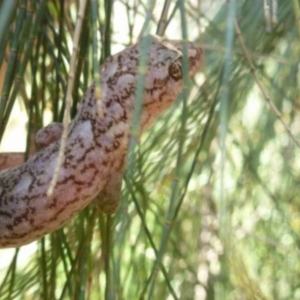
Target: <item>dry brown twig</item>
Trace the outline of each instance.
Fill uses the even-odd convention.
[[[240,28],[237,21],[235,19],[235,30],[242,49],[242,50],[249,65],[250,70],[264,98],[268,104],[275,115],[281,123],[294,143],[300,148],[300,144],[296,137],[294,136],[289,127],[283,119],[281,114],[274,103],[271,98],[268,94],[266,90],[258,76],[254,65],[251,59],[247,49],[244,42]]]
[[[168,19],[168,15],[170,7],[171,2],[170,0],[166,0],[164,5],[162,13],[160,17],[156,34],[160,36],[163,36],[164,33],[167,25]]]
[[[63,124],[64,126],[62,135],[61,140],[59,152],[56,165],[51,183],[47,192],[47,196],[49,197],[52,195],[57,182],[59,172],[61,168],[64,158],[64,152],[66,144],[68,131],[68,126],[70,122],[70,111],[72,102],[72,98],[71,94],[73,89],[74,77],[75,72],[78,49],[79,40],[85,11],[87,3],[87,0],[82,0],[84,1],[80,1],[80,6],[75,28],[73,42],[72,56],[71,58],[69,75],[68,76],[68,81],[66,97],[66,102],[64,114]]]

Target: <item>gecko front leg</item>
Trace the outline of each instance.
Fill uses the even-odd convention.
[[[51,123],[45,127],[41,128],[37,133],[35,137],[35,140],[38,145],[43,148],[47,147],[51,144],[57,141],[61,138],[63,130],[63,124],[58,122],[53,122]]]
[[[61,137],[63,129],[63,123],[54,122],[38,130],[34,137],[34,134],[30,141],[30,148],[28,156],[30,157],[34,155],[37,151],[36,146],[35,148],[35,143],[42,148],[46,148],[51,144],[59,140]],[[9,152],[7,153],[0,153],[0,171],[18,166],[24,163],[25,153],[23,152]]]

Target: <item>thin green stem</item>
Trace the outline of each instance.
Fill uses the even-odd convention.
[[[92,30],[92,36],[93,44],[92,42],[93,56],[93,74],[95,86],[95,95],[97,103],[98,113],[99,118],[103,118],[103,109],[101,99],[102,98],[101,93],[100,73],[99,62],[98,54],[99,54],[98,46],[97,31],[98,26],[97,23],[98,18],[97,16],[98,8],[97,1],[93,0],[91,0],[91,8]]]
[[[293,5],[294,11],[293,9],[295,16],[296,23],[299,39],[300,37],[300,8],[299,1],[297,0],[293,0]]]
[[[220,167],[220,189],[219,204],[220,208],[219,212],[219,216],[221,224],[221,235],[223,235],[225,242],[228,228],[228,214],[227,210],[225,182],[226,175],[225,171],[226,161],[226,138],[228,130],[228,115],[229,99],[230,75],[232,66],[232,62],[234,41],[234,22],[236,7],[236,1],[234,0],[230,2],[228,8],[226,30],[225,43],[226,47],[226,51],[224,57],[224,68],[222,80],[220,105],[220,111],[219,116],[220,120],[219,131],[219,145],[221,154]]]
[[[139,204],[136,196],[134,191],[132,187],[133,186],[133,182],[126,176],[125,175],[125,179],[127,187],[135,204],[135,206],[139,216],[142,223],[142,227],[145,232],[148,239],[155,254],[156,258],[158,257],[158,250],[153,239],[150,231],[147,225],[145,218],[145,216]],[[166,269],[164,265],[160,263],[159,267],[160,267],[167,284],[168,288],[174,299],[178,299],[176,293],[173,288],[169,278],[168,279],[168,274]],[[144,299],[144,298],[146,290],[145,288],[140,295],[140,299]],[[147,283],[146,286],[147,288]]]
[[[172,0],[165,0],[164,6],[161,15],[157,28],[156,34],[160,36],[164,36],[163,35],[166,29],[168,22],[168,14]]]
[[[166,215],[165,220],[163,231],[156,261],[153,266],[151,274],[151,283],[148,298],[149,300],[153,299],[153,296],[155,288],[158,270],[158,267],[162,262],[174,221],[174,218],[176,214],[176,206],[178,202],[178,191],[180,183],[181,173],[182,167],[183,149],[185,140],[185,136],[188,113],[187,105],[188,91],[188,52],[187,45],[183,45],[183,62],[182,66],[183,72],[183,91],[181,96],[182,108],[181,124],[180,133],[180,138],[178,144],[177,157],[175,170],[172,182],[171,191],[168,210]],[[184,1],[178,0],[179,7],[181,19],[183,40],[187,40],[187,36],[186,17],[185,10]]]
[[[0,140],[2,139],[8,120],[20,87],[22,83],[25,70],[32,53],[32,49],[41,23],[42,18],[44,14],[46,5],[46,0],[39,1],[39,4],[35,18],[31,27],[30,34],[29,33],[30,38],[27,42],[23,59],[21,64],[19,65],[18,70],[15,76],[15,83],[11,94],[10,99],[6,108],[4,118],[1,114],[3,112],[0,106],[0,119],[1,120],[0,133]],[[6,102],[8,97],[8,90],[4,90],[6,91],[2,93],[1,101],[0,105]],[[12,52],[15,59],[16,52]],[[30,16],[32,14],[29,12]]]
[[[108,0],[106,0],[104,1],[105,5],[105,19],[104,38],[104,43],[103,59],[111,55],[111,41],[112,21],[111,23],[112,17],[112,9],[114,1]]]
[[[0,130],[0,141],[1,141],[3,133],[1,135],[1,131],[4,131],[6,124],[4,118],[8,100],[8,98],[13,80],[12,79],[16,69],[18,50],[19,47],[18,42],[18,38],[21,34],[22,29],[25,16],[26,16],[26,0],[23,0],[19,10],[17,19],[16,26],[12,40],[13,40],[10,51],[9,57],[8,59],[6,72],[1,95],[0,102],[0,125],[1,123]],[[28,31],[28,27],[24,33],[26,35]]]
[[[6,49],[5,48],[6,44],[5,39],[6,39],[6,35],[9,31],[9,26],[12,18],[16,10],[18,1],[16,0],[12,0],[10,1],[3,1],[0,10],[0,41],[1,49]],[[1,54],[0,57],[0,66],[2,63],[3,55]],[[4,51],[2,50],[1,53],[3,53]]]

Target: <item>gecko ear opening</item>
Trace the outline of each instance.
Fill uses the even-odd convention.
[[[182,71],[181,64],[178,60],[176,61],[175,61],[170,65],[168,70],[169,72],[169,76],[176,81],[180,80],[181,78],[182,80]]]

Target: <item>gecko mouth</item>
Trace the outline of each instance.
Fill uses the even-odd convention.
[[[171,65],[170,65],[168,70],[169,74],[170,77],[176,81],[180,80],[181,78],[182,80],[182,71],[181,64],[179,60],[174,61]]]

